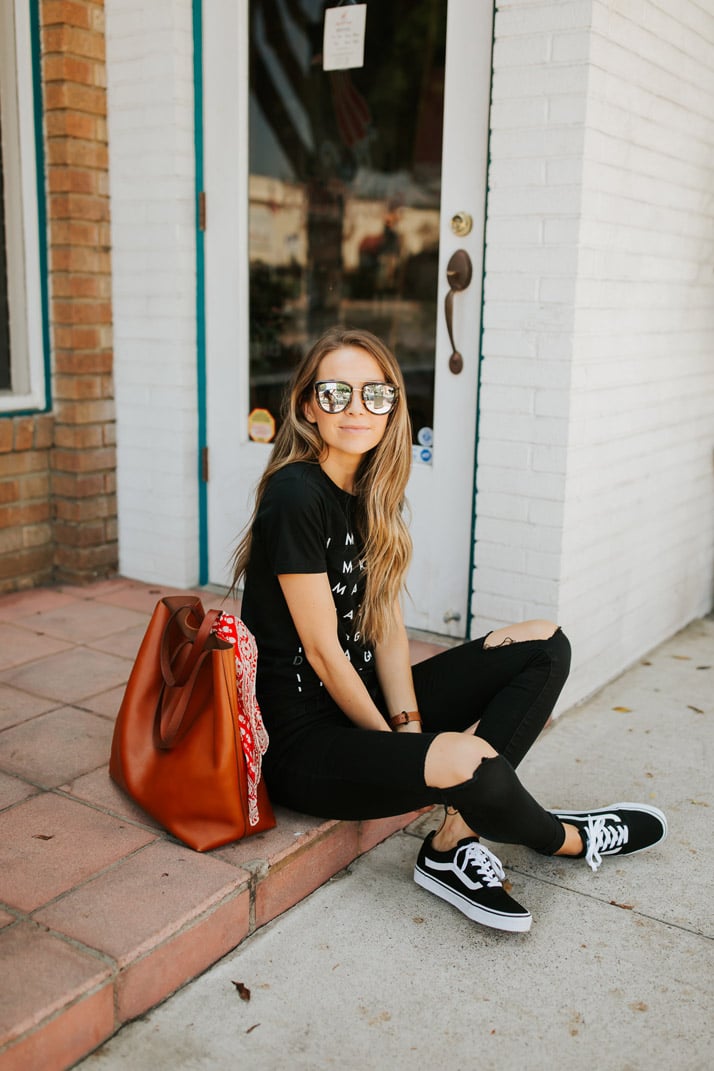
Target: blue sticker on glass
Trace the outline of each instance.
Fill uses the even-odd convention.
[[[417,441],[421,446],[428,447],[433,447],[433,429],[429,427],[423,427],[417,431]]]

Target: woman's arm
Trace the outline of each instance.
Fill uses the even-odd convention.
[[[414,711],[418,709],[413,683],[408,636],[404,624],[401,608],[397,602],[394,609],[394,623],[388,636],[375,647],[375,661],[379,683],[387,705],[389,716],[393,717],[403,711]],[[411,722],[396,730],[400,732],[421,732],[420,722]]]
[[[383,731],[390,731],[385,719],[374,703],[358,674],[344,652],[338,640],[336,612],[327,574],[280,574],[278,579],[290,613],[309,663],[341,710],[360,728]]]

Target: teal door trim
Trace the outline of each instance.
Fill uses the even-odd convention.
[[[484,325],[485,297],[485,269],[486,247],[485,235],[488,218],[488,179],[485,188],[484,219],[484,237],[481,270],[482,275],[481,292],[481,310],[478,358],[478,376],[474,446],[474,476],[472,518],[469,563],[469,587],[466,632],[466,639],[473,639],[472,628],[474,615],[472,611],[475,589],[475,554],[478,496],[477,488],[478,466],[478,453],[480,429]],[[492,22],[492,32],[490,60],[491,70],[489,101],[489,117],[493,98],[493,53],[495,37],[495,10]],[[489,127],[487,157],[487,175],[490,168],[491,157],[490,148],[491,137],[490,118]]]
[[[194,85],[194,142],[195,164],[195,224],[196,246],[196,326],[198,447],[197,456],[199,543],[199,584],[208,584],[208,504],[207,471],[204,463],[207,447],[206,364],[205,321],[205,264],[204,235],[201,208],[201,198],[204,182],[203,136],[203,52],[202,29],[202,0],[192,0],[193,41],[194,45],[193,75]]]

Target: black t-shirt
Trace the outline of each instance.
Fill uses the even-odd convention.
[[[246,574],[241,616],[257,640],[258,652],[257,691],[259,702],[274,710],[324,694],[324,687],[306,659],[277,577],[283,573],[327,573],[337,613],[337,634],[343,650],[370,690],[375,680],[373,650],[363,643],[355,624],[365,585],[364,546],[354,523],[355,497],[336,486],[316,463],[296,462],[274,473],[266,488],[254,523],[250,562]]]

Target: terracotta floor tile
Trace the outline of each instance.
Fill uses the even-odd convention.
[[[115,577],[106,580],[96,581],[86,585],[80,585],[62,584],[58,586],[57,590],[80,599],[94,599],[104,595],[110,594],[132,583],[128,578],[119,577]]]
[[[250,893],[246,887],[241,893],[209,912],[192,927],[180,933],[145,956],[131,963],[121,972],[117,981],[117,1016],[120,1021],[132,1019],[145,1012],[189,980],[197,976],[241,942],[249,933]]]
[[[33,694],[53,698],[65,703],[73,703],[126,682],[131,668],[131,661],[83,647],[79,647],[24,666],[0,673],[0,681]]]
[[[82,700],[82,707],[104,717],[109,718],[113,722],[115,719],[125,692],[125,684],[122,684],[117,687]]]
[[[302,850],[290,853],[280,865],[272,867],[268,875],[258,882],[255,894],[255,925],[261,926],[298,902],[351,862],[358,855],[358,822],[341,822],[321,837],[310,840]]]
[[[37,793],[38,790],[32,785],[28,784],[22,780],[0,771],[0,810],[12,805]]]
[[[151,585],[143,584],[133,581],[121,589],[100,597],[97,601],[115,606],[123,607],[137,611],[141,611],[150,615],[159,599],[171,595],[187,594],[186,590],[155,584]],[[199,596],[203,599],[204,608],[208,608],[203,596]]]
[[[336,823],[300,814],[284,808],[276,806],[274,810],[277,822],[276,827],[269,831],[245,838],[234,843],[215,850],[211,853],[212,857],[220,858],[236,866],[243,866],[253,870],[259,870],[280,861],[284,856],[315,837],[320,836],[330,829]]]
[[[240,616],[241,608],[241,596],[236,599],[228,596],[227,592],[222,590],[219,592],[202,589],[198,593],[203,603],[205,609],[211,608],[220,610],[226,613],[230,613]]]
[[[95,987],[110,976],[110,968],[99,959],[82,952],[66,942],[50,934],[31,922],[19,922],[14,926],[0,931],[0,978],[12,979],[12,986],[3,986],[3,999],[0,1003],[0,1046],[16,1038],[71,1001]]]
[[[95,640],[138,625],[146,627],[146,615],[129,609],[110,605],[94,600],[75,600],[71,604],[48,611],[37,612],[31,615],[18,618],[18,622],[28,628],[39,629],[51,636],[63,638],[76,644]]]
[[[94,649],[103,651],[129,659],[134,660],[141,642],[145,634],[149,619],[143,616],[142,623],[131,628],[91,641],[87,641],[87,645]]]
[[[24,721],[48,710],[57,705],[56,700],[35,696],[4,684],[0,683],[0,731],[6,728]]]
[[[55,710],[0,733],[0,769],[17,775],[46,788],[56,787],[107,762],[111,746],[112,726],[105,718],[73,707],[61,707]]]
[[[416,664],[448,649],[447,647],[411,638],[409,642],[411,663]]]
[[[133,802],[112,780],[109,775],[108,766],[104,766],[60,786],[61,791],[88,802],[121,818],[126,818],[160,831],[160,825]]]
[[[44,1022],[38,1028],[23,1036],[0,1055],[0,1071],[65,1071],[95,1049],[114,1033],[114,986],[108,981],[97,990],[91,993]]]
[[[248,873],[169,841],[160,841],[149,846],[35,914],[36,920],[112,957],[122,966],[151,950],[224,899],[247,887]]]
[[[37,588],[29,590],[0,596],[0,620],[17,620],[21,617],[38,612],[45,612],[72,604],[75,600],[73,597],[53,588]]]
[[[0,814],[0,901],[24,911],[32,911],[154,839],[155,834],[101,813],[83,804],[49,792],[16,805]]]
[[[0,622],[0,670],[30,662],[69,648],[71,644],[55,636],[44,635],[39,624],[33,627],[22,627],[8,623]]]

